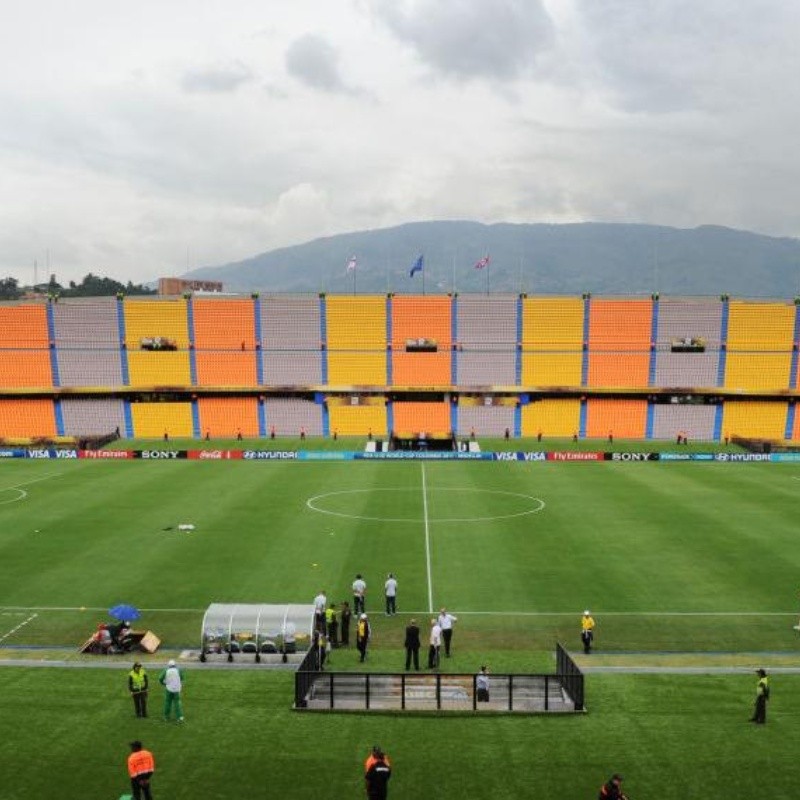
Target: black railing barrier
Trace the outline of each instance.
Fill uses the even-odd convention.
[[[313,648],[306,653],[295,674],[295,708],[302,708],[306,707],[308,698],[314,686],[314,676],[319,674],[318,661],[315,651],[316,648]],[[331,693],[333,692],[333,682],[331,682]],[[333,701],[333,695],[331,694],[331,705]]]
[[[433,672],[367,673],[318,671],[315,664],[307,658],[297,671],[295,681],[295,709],[309,708],[329,710],[466,711],[484,711],[530,713],[551,712],[560,713],[584,710],[584,675],[560,643],[556,650],[556,674],[489,674],[490,701],[478,702],[477,675]]]
[[[576,712],[584,710],[584,675],[567,651],[559,642],[556,647],[556,663],[557,675],[564,689],[574,704]]]

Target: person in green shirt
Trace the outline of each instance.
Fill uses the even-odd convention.
[[[181,697],[183,682],[183,673],[176,665],[174,660],[170,660],[167,667],[160,674],[158,680],[165,688],[164,715],[165,721],[169,721],[172,708],[174,705],[176,719],[180,722],[184,721]]]

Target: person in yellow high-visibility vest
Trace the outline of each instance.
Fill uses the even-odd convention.
[[[770,690],[769,683],[769,679],[765,670],[762,668],[756,671],[758,678],[754,711],[750,721],[759,724],[766,724],[766,719],[767,703],[769,699]]]
[[[593,645],[595,622],[588,609],[583,612],[581,620],[581,638],[585,654],[589,654]]]
[[[139,662],[136,662],[128,675],[128,688],[133,700],[135,712],[137,717],[147,717],[148,676],[145,670]]]

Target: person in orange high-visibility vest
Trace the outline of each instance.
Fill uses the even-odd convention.
[[[377,745],[372,748],[372,752],[366,760],[364,765],[365,773],[366,791],[368,800],[386,800],[389,781],[392,769],[390,760]]]
[[[128,758],[128,770],[131,782],[132,795],[134,800],[153,800],[150,788],[150,781],[155,769],[155,764],[153,755],[150,751],[143,749],[142,742],[137,740],[130,743],[131,753]]]

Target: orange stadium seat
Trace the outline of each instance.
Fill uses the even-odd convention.
[[[652,315],[652,302],[648,300],[592,300],[590,307],[589,334],[588,344],[589,354],[588,385],[599,387],[643,387],[648,385],[649,374]]]
[[[50,361],[46,309],[44,305],[16,305],[0,307],[0,387],[7,388],[47,387],[52,386],[52,373]]]
[[[0,399],[0,438],[52,437],[56,435],[56,428],[54,406],[53,401],[49,399]]]
[[[647,400],[623,399],[589,398],[587,408],[587,423],[586,434],[588,438],[607,438],[611,432],[615,438],[630,438],[634,439],[643,438],[645,434],[647,410]]]
[[[401,434],[413,434],[421,432],[434,435],[449,434],[451,429],[450,407],[448,403],[438,402],[408,402],[398,401],[393,404],[393,410],[394,432]]]
[[[210,350],[226,350],[230,351],[253,350],[255,346],[255,317],[253,301],[240,299],[223,299],[195,298],[192,302],[195,347],[197,351]]]
[[[246,437],[255,437],[259,435],[258,412],[258,399],[249,397],[211,398],[202,397],[197,400],[200,423],[200,433],[203,437],[209,434],[211,438],[234,438],[239,432]]]
[[[0,350],[0,388],[43,388],[52,386],[52,372],[49,354],[45,351],[27,350]]]
[[[434,386],[451,385],[451,358],[452,336],[451,301],[449,297],[409,296],[394,298],[392,302],[392,383],[396,386]],[[438,352],[406,352],[406,341],[421,338],[435,340]]]
[[[48,350],[49,344],[46,309],[44,305],[15,305],[11,306],[0,306],[0,349],[39,349]]]

